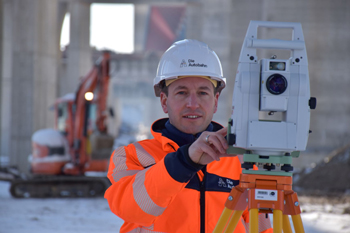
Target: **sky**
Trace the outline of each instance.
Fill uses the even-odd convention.
[[[119,53],[132,53],[134,49],[134,4],[110,4],[92,3],[90,9],[91,13],[90,24],[90,45],[94,46],[98,49],[109,49]],[[69,26],[70,16],[68,12],[64,20],[61,35],[61,48],[69,43]]]

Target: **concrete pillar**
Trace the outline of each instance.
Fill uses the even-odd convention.
[[[146,22],[147,22],[149,15],[149,13],[150,5],[146,4],[135,4],[135,17],[135,27],[134,34],[135,32],[134,45],[134,53],[140,53],[144,51],[146,38],[145,39],[146,33],[147,26],[146,28],[145,23]]]
[[[203,13],[204,9],[204,4],[202,3],[188,3],[186,6],[186,38],[191,39],[195,39],[203,42],[202,37],[202,33],[204,26],[202,22],[203,22],[203,18],[205,17]]]
[[[12,85],[11,81],[12,75],[12,38],[13,20],[12,22],[13,14],[13,5],[10,0],[2,0],[2,10],[1,14],[2,20],[1,26],[2,24],[1,59],[1,98],[1,132],[0,151],[1,157],[10,157],[11,119],[11,102]]]
[[[2,84],[2,71],[3,61],[2,57],[3,45],[3,29],[4,17],[3,4],[3,0],[0,0],[0,84]],[[2,110],[0,106],[0,145],[1,147],[2,133],[1,127],[2,115]],[[1,152],[1,148],[0,150],[0,167],[3,166],[3,162],[4,160],[3,155]],[[1,104],[2,96],[2,85],[0,85],[0,102]]]
[[[57,21],[57,33],[60,43],[60,39],[63,23],[65,16],[68,11],[68,3],[66,2],[58,2],[58,6]]]
[[[57,96],[61,97],[67,93],[67,80],[67,52],[60,49],[58,53],[59,55],[58,54],[59,59],[57,61],[57,68],[58,66],[57,73],[58,81],[57,88],[58,86]],[[68,12],[68,2],[59,2],[58,4],[57,29],[57,34],[59,43],[59,47],[61,44],[61,40],[60,42],[62,30],[65,17]]]
[[[58,4],[57,0],[51,1],[37,0],[37,7],[36,5],[37,16],[35,19],[35,24],[37,28],[37,34],[34,42],[37,46],[37,50],[35,53],[34,74],[34,113],[35,119],[33,119],[33,127],[35,131],[46,127],[53,127],[55,120],[53,111],[49,111],[49,109],[54,103],[57,97],[57,65],[59,46],[59,38],[57,34],[57,8]]]
[[[64,93],[68,93],[73,92],[77,89],[80,77],[84,76],[88,73],[92,66],[92,54],[90,46],[90,3],[76,1],[69,2],[68,10],[70,13],[70,43],[68,47],[67,56],[67,72],[66,79],[62,86],[63,90],[61,91]]]
[[[0,0],[0,84],[2,84],[2,63],[3,65],[2,60],[3,42],[3,0]],[[1,112],[2,114],[1,106],[0,109],[0,144],[1,146],[2,133],[1,126],[2,116]],[[2,96],[2,90],[1,86],[3,85],[0,85],[0,102],[1,104]],[[2,160],[3,162],[1,150],[0,152],[0,168],[2,165]]]
[[[199,19],[197,24],[201,29],[200,33],[202,41],[205,42],[216,52],[220,59],[222,64],[224,77],[225,77],[229,83],[234,77],[234,73],[230,72],[232,54],[230,45],[231,37],[231,27],[230,25],[231,21],[232,1],[221,0],[215,1],[206,0],[199,9],[203,8],[197,17]],[[221,94],[219,99],[218,110],[214,116],[214,120],[226,126],[231,113],[231,108],[232,89],[226,87]],[[203,24],[200,27],[198,24]]]
[[[27,1],[13,0],[15,1],[5,1],[4,7],[6,10],[4,15],[5,19],[4,28],[6,32],[6,36],[4,36],[4,45],[3,57],[7,57],[4,65],[3,76],[2,108],[6,114],[2,114],[2,134],[6,133],[6,138],[2,137],[1,146],[2,151],[10,156],[10,164],[17,165],[22,172],[28,171],[28,165],[27,158],[31,151],[31,135],[37,130],[42,128],[53,127],[54,119],[54,114],[49,109],[56,99],[57,73],[56,69],[57,61],[57,52],[59,48],[57,37],[57,0],[47,1],[43,0]]]

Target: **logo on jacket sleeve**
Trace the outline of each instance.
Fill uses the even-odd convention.
[[[232,180],[225,178],[227,179],[219,178],[218,182],[218,186],[221,187],[227,188],[225,187],[232,189],[234,186],[234,184]]]

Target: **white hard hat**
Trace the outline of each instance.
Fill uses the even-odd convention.
[[[214,80],[218,80],[218,86],[217,88],[219,92],[226,86],[226,78],[223,77],[223,74],[220,60],[214,51],[208,47],[209,46],[201,41],[185,39],[174,43],[162,56],[158,65],[156,76],[153,83],[156,96],[159,98],[162,87],[162,81],[171,79],[175,79],[181,76],[207,76]]]

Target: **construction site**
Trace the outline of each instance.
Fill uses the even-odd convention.
[[[232,97],[242,44],[251,20],[301,23],[307,52],[311,96],[317,98],[317,108],[311,111],[309,135],[306,150],[300,152],[299,158],[293,158],[293,190],[297,192],[306,213],[314,205],[321,206],[322,212],[335,213],[350,222],[350,134],[350,77],[350,2],[346,0],[296,0],[290,1],[268,0],[259,1],[217,0],[192,0],[170,1],[159,0],[131,1],[105,0],[100,1],[86,0],[0,0],[0,177],[0,182],[6,182],[10,200],[37,198],[83,197],[101,197],[110,184],[106,177],[110,155],[115,148],[143,139],[152,138],[149,129],[155,120],[166,116],[153,92],[153,82],[161,56],[176,40],[193,39],[205,42],[216,52],[222,63],[224,76],[227,80],[226,88],[221,94],[214,120],[223,126],[227,125],[232,112]],[[91,45],[92,8],[96,5],[128,5],[132,12],[132,50],[128,52],[117,51],[110,48]],[[289,40],[292,35],[291,30],[259,29],[258,34],[260,38]],[[119,30],[112,22],[104,21],[98,28],[108,31]],[[69,24],[69,42],[62,47],[63,25]],[[259,59],[276,55],[272,51],[266,52],[258,51]],[[350,232],[350,224],[344,224],[338,232]],[[0,217],[6,216],[1,209],[5,206],[0,193]],[[337,206],[337,210],[327,210],[329,205]],[[114,43],[120,43],[117,35]],[[311,232],[333,232],[320,230]],[[48,154],[58,155],[47,158]]]

